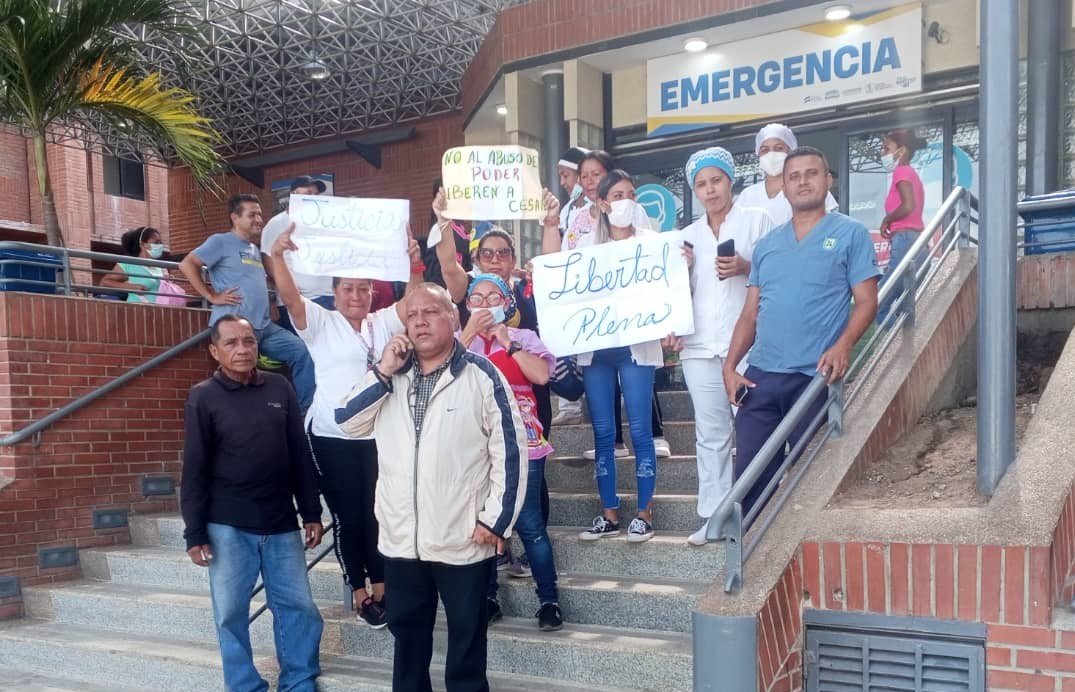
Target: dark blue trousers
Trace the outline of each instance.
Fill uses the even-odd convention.
[[[758,452],[786,415],[813,378],[800,373],[771,373],[749,366],[744,376],[757,386],[750,390],[735,416],[736,455],[734,465],[734,474],[736,481],[742,476]],[[743,501],[743,517],[747,515],[782,464],[785,458],[785,448],[781,449],[766,466],[763,472]],[[806,432],[806,428],[825,404],[826,397],[822,394],[811,406],[806,417],[787,439],[788,449],[793,448]]]

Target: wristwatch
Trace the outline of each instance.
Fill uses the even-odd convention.
[[[509,357],[514,356],[515,353],[524,349],[521,343],[517,341],[511,341],[507,350],[508,355]]]

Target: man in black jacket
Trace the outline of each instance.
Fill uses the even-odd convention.
[[[220,366],[212,377],[192,387],[185,408],[185,438],[181,504],[189,557],[195,564],[208,568],[214,614],[227,690],[269,690],[253,664],[248,622],[251,594],[260,573],[271,606],[276,642],[286,641],[287,647],[278,646],[279,690],[313,692],[320,671],[318,654],[323,622],[311,594],[305,567],[304,549],[319,545],[323,531],[317,483],[295,392],[283,376],[256,371],[257,340],[251,323],[235,315],[222,316],[212,327],[210,353]],[[303,525],[303,534],[297,530],[295,500]]]

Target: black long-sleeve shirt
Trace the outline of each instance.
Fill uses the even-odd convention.
[[[185,406],[185,435],[181,498],[181,506],[185,527],[184,535],[188,548],[209,543],[207,528],[209,522],[224,524],[257,534],[276,534],[296,530],[296,502],[304,523],[320,522],[321,510],[315,471],[295,392],[283,376],[255,371],[249,383],[243,384],[230,379],[218,371],[214,376],[192,387]]]

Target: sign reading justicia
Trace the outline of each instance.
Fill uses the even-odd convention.
[[[647,123],[649,136],[665,135],[719,124],[762,119],[781,119],[789,113],[825,108],[920,91],[922,84],[922,43],[921,4],[916,3],[856,16],[841,22],[825,22],[724,44],[701,53],[674,55],[650,60],[647,65]]]

